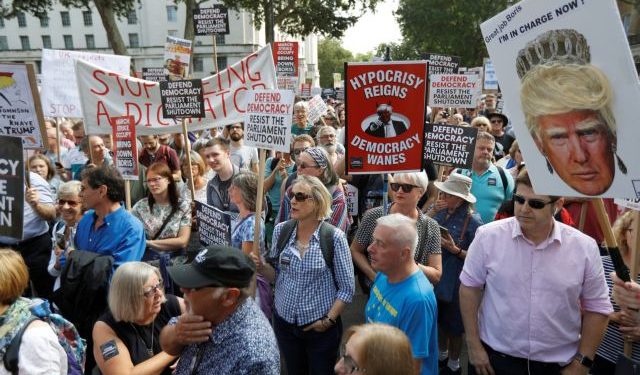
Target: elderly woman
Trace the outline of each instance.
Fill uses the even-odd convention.
[[[298,136],[304,134],[310,134],[313,128],[313,124],[309,122],[308,117],[308,109],[309,111],[308,103],[304,101],[295,102],[293,110],[294,112],[292,127],[292,136]]]
[[[347,330],[344,337],[339,360],[335,367],[335,373],[339,375],[354,374],[381,375],[409,375],[415,372],[411,346],[409,339],[400,329],[389,325],[377,323],[353,326]]]
[[[62,220],[55,223],[52,230],[52,250],[50,260],[47,269],[50,275],[56,277],[53,289],[55,292],[60,286],[60,277],[62,268],[69,252],[73,250],[73,246],[77,225],[84,213],[79,195],[81,189],[81,185],[80,181],[69,181],[60,185],[58,193],[57,208],[58,213]]]
[[[147,183],[149,191],[148,196],[137,202],[132,209],[132,214],[138,218],[143,224],[147,240],[146,244],[147,248],[143,257],[144,261],[159,261],[161,273],[165,282],[165,286],[169,292],[177,291],[166,272],[166,266],[171,265],[172,259],[178,256],[184,255],[184,250],[188,244],[191,232],[191,208],[189,202],[181,197],[177,188],[171,171],[165,163],[156,162],[150,165],[146,173]]]
[[[182,315],[186,310],[183,299],[170,295],[165,295],[163,288],[163,281],[157,268],[142,262],[129,262],[120,266],[114,273],[109,290],[108,300],[109,310],[102,315],[95,324],[93,329],[94,357],[103,375],[145,374],[151,375],[159,374],[168,375],[172,374],[171,364],[177,359],[162,351],[160,344],[160,332],[172,317]]]
[[[48,182],[52,192],[55,194],[57,192],[58,188],[62,181],[56,174],[56,171],[51,161],[47,156],[41,154],[37,154],[29,157],[29,170],[41,176]]]
[[[388,209],[389,214],[400,213],[416,221],[419,238],[418,244],[415,254],[415,259],[418,265],[434,286],[439,281],[441,274],[441,242],[439,228],[437,223],[417,208],[418,201],[427,189],[428,183],[428,176],[423,172],[414,172],[412,173],[396,173],[391,180],[390,187],[394,194],[394,201]],[[354,263],[366,279],[360,281],[367,294],[370,286],[375,278],[376,273],[371,266],[366,250],[371,243],[377,219],[385,215],[384,210],[382,206],[372,208],[365,212],[362,218],[355,237],[351,245],[351,251]]]
[[[258,265],[258,272],[275,284],[274,301],[274,330],[289,374],[330,374],[334,365],[342,331],[341,314],[347,304],[351,302],[354,291],[353,267],[345,234],[323,220],[330,214],[331,194],[317,177],[302,175],[294,183],[290,192],[292,221],[276,225],[273,237],[274,243],[267,257],[268,263],[262,263],[260,259],[253,257]]]
[[[306,175],[319,178],[331,195],[332,198],[330,210],[331,214],[327,220],[332,224],[346,233],[350,224],[345,197],[342,188],[339,184],[339,178],[329,160],[329,156],[323,148],[317,147],[311,147],[302,152],[296,157],[297,171],[298,176]],[[278,222],[284,222],[289,219],[291,211],[291,193],[292,185],[286,191],[282,200],[279,212],[279,218]]]
[[[0,249],[0,357],[4,358],[7,348],[19,332],[32,318],[32,313],[30,309],[31,301],[20,297],[29,285],[29,276],[26,264],[20,254],[10,249]],[[18,374],[67,374],[68,368],[67,354],[60,344],[55,332],[47,323],[41,320],[34,320],[27,327],[23,334],[18,355]],[[0,375],[10,374],[4,366],[0,366]]]
[[[491,133],[492,127],[491,129],[491,124],[488,118],[483,116],[478,116],[471,121],[471,127],[478,128],[479,132],[480,131]]]
[[[195,192],[194,192],[195,200],[205,203],[207,202],[206,194],[208,181],[211,179],[210,174],[207,174],[207,168],[205,163],[201,156],[196,151],[191,151],[190,155],[191,159],[191,175],[193,176]],[[189,176],[188,163],[185,155],[181,159],[182,176],[188,179],[190,175]],[[189,190],[191,189],[191,185],[188,180],[186,184]]]
[[[464,330],[460,310],[458,295],[460,283],[459,278],[466,255],[466,251],[473,240],[477,228],[483,224],[479,214],[473,212],[473,204],[477,201],[471,192],[472,180],[468,177],[457,173],[452,173],[445,182],[435,181],[435,186],[442,192],[441,199],[445,206],[435,214],[434,218],[441,227],[442,265],[442,276],[435,288],[435,293],[438,300],[438,325],[440,330],[438,334],[439,354],[439,361],[444,365],[448,356],[447,366],[451,373],[456,373],[460,367],[460,355],[462,347],[462,337]]]

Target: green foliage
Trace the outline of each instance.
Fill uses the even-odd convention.
[[[461,57],[462,66],[478,66],[482,64],[482,58],[488,56],[482,37],[479,25],[506,8],[513,1],[505,0],[401,0],[396,14],[404,39],[404,44],[411,46],[418,54],[433,53],[442,53]]]
[[[318,61],[320,77],[320,87],[329,88],[333,87],[333,73],[340,73],[344,78],[344,63],[347,62],[354,61],[353,54],[348,50],[342,47],[340,41],[332,38],[326,38],[318,41]]]
[[[391,42],[392,43],[383,43],[378,46],[375,51],[375,55],[383,57],[385,56],[387,47],[389,47],[390,53],[390,58],[392,61],[415,60],[420,59],[420,53],[414,48],[409,44],[404,42],[399,44]]]
[[[8,1],[0,0],[0,18],[10,19],[16,16],[18,12],[30,13],[37,17],[45,16],[52,7],[52,0],[18,0]]]

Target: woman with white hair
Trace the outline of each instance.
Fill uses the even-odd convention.
[[[299,101],[294,104],[293,111],[294,113],[292,127],[292,136],[298,136],[304,134],[310,134],[313,128],[313,124],[309,122],[308,117],[308,109],[309,111],[308,103],[304,101]]]
[[[160,332],[172,317],[180,315],[187,311],[184,302],[180,297],[164,294],[163,282],[158,269],[143,262],[127,262],[118,268],[112,277],[108,298],[109,310],[100,317],[93,327],[93,353],[99,368],[103,375],[141,374],[157,374],[168,375],[172,374],[171,364],[178,358],[165,353],[160,346]]]
[[[394,195],[394,202],[388,207],[388,214],[400,213],[416,221],[419,240],[415,255],[415,259],[418,265],[434,286],[439,280],[442,272],[441,253],[441,241],[438,223],[429,217],[416,207],[418,202],[427,189],[428,183],[428,176],[423,172],[412,172],[410,173],[397,173],[390,180],[390,187]],[[362,218],[355,237],[351,245],[351,251],[354,263],[366,279],[360,280],[363,287],[367,292],[375,277],[376,273],[371,266],[366,250],[371,243],[377,219],[385,215],[383,207],[376,207],[365,212]]]

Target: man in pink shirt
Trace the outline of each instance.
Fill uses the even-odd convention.
[[[575,229],[554,220],[553,214],[562,207],[562,198],[534,194],[528,174],[525,169],[516,179],[515,206],[515,217],[496,221],[480,227],[469,249],[461,275],[460,302],[469,354],[469,374],[493,375],[508,374],[587,374],[606,327],[612,309],[598,248],[594,240]]]

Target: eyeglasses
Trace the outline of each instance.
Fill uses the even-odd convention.
[[[362,372],[362,373],[366,372],[366,369],[359,367],[357,363],[355,361],[350,355],[345,353],[346,350],[344,346],[341,346],[340,351],[340,358],[342,359],[344,368],[347,370],[347,373],[352,374],[356,372]]]
[[[147,179],[146,182],[148,184],[155,184],[165,179],[165,177],[154,177],[156,178]]]
[[[145,298],[149,298],[153,296],[158,292],[163,291],[164,287],[163,282],[160,278],[159,283],[143,291],[143,295]]]
[[[79,203],[80,202],[69,200],[59,199],[58,201],[58,205],[63,206],[66,204],[67,204],[71,207],[76,207]]]
[[[314,168],[317,169],[321,168],[320,166],[316,165],[308,165],[304,163],[300,163],[297,168],[300,169]]]
[[[295,197],[295,200],[300,202],[314,198],[310,195],[305,193],[299,192],[294,193],[292,190],[289,194],[289,197],[292,201]]]
[[[308,149],[308,147],[305,147],[303,148],[294,149],[293,151],[293,154],[296,156],[300,155],[300,154]]]
[[[410,193],[414,188],[418,188],[419,187],[411,184],[391,183],[390,185],[391,189],[395,192],[398,192],[401,188],[404,193]]]
[[[496,120],[491,120],[491,123],[502,123],[503,121],[499,119],[494,119]]]
[[[538,199],[527,199],[518,194],[514,194],[513,197],[515,202],[516,202],[521,205],[524,205],[527,201],[529,206],[530,207],[534,209],[541,209],[545,207],[546,205],[551,204],[555,202],[555,200],[552,200],[548,202]]]

